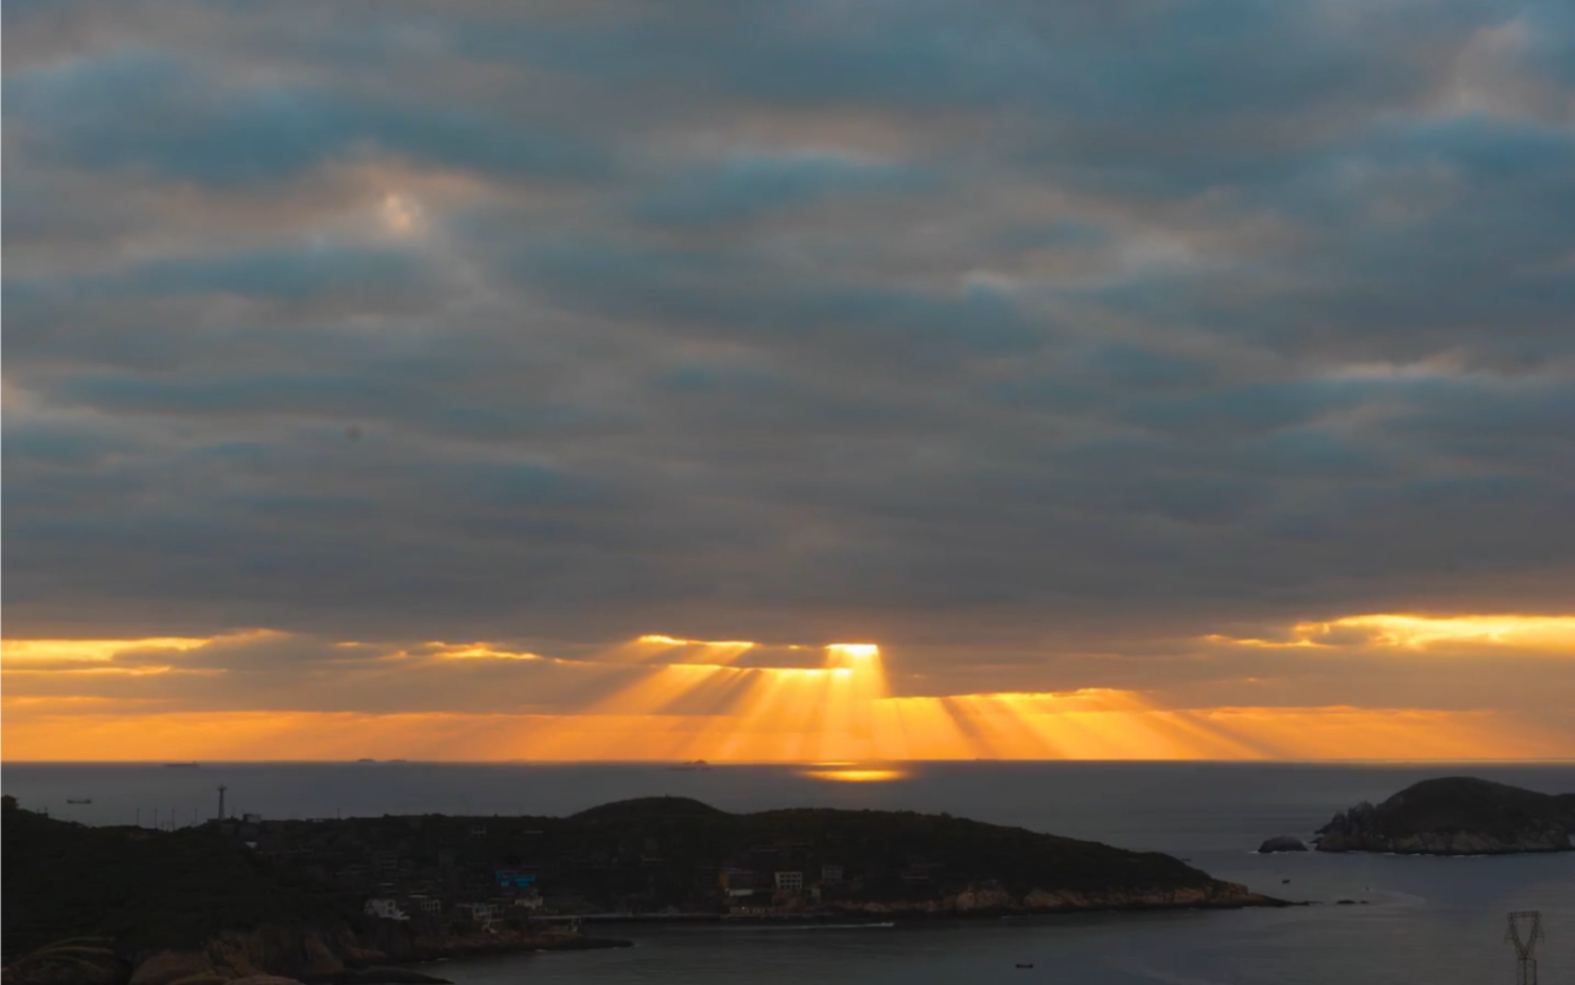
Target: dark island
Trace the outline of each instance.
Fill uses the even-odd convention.
[[[1323,852],[1377,852],[1424,855],[1482,855],[1567,851],[1572,849],[1570,834],[1575,827],[1575,794],[1549,795],[1476,778],[1452,777],[1422,781],[1405,789],[1376,806],[1364,802],[1336,816],[1317,833],[1316,848]]]
[[[1268,854],[1288,852],[1307,852],[1307,846],[1302,840],[1293,836],[1277,836],[1264,841],[1257,850],[1259,854]]]
[[[4,815],[4,940],[8,980],[101,985],[206,985],[269,974],[328,984],[394,981],[395,971],[356,971],[401,962],[502,950],[607,946],[619,943],[584,936],[584,922],[597,919],[780,920],[876,920],[1016,913],[1283,905],[1168,857],[940,815],[813,809],[732,814],[683,798],[651,798],[604,805],[566,818],[417,816],[270,821],[252,815],[170,832],[131,828],[87,828],[23,810],[6,797]],[[52,944],[91,934],[86,962],[49,959]]]

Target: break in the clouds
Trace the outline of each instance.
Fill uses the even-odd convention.
[[[896,694],[1120,688],[1178,703],[1530,709],[1541,699],[1503,683],[1501,641],[1468,638],[1444,661],[1366,644],[1295,647],[1297,627],[1381,614],[1567,616],[1575,596],[1575,23],[1566,3],[1453,0],[1179,3],[393,3],[389,5],[13,2],[5,16],[5,635],[12,639],[246,638],[160,674],[58,673],[46,693],[96,700],[86,681],[144,688],[158,708],[521,712],[492,681],[648,633],[806,644],[878,639]],[[542,660],[468,666],[414,656],[426,640],[527,640]],[[1550,688],[1575,688],[1567,634],[1532,655]],[[369,641],[400,660],[355,660],[343,641]],[[44,688],[40,666],[6,692]],[[564,682],[561,702],[593,700]]]

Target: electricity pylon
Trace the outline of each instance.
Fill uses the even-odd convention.
[[[1517,953],[1517,985],[1537,985],[1537,963],[1535,957],[1536,942],[1545,938],[1541,926],[1540,911],[1518,911],[1509,913],[1505,938],[1506,942],[1512,943]]]

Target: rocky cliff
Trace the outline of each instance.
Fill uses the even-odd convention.
[[[1403,790],[1376,806],[1365,802],[1337,815],[1319,831],[1317,850],[1325,852],[1365,851],[1404,854],[1460,855],[1502,854],[1572,850],[1570,833],[1575,824],[1575,805],[1569,795],[1554,796],[1474,778],[1450,777],[1424,781]]]

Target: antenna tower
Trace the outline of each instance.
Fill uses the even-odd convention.
[[[1512,943],[1517,953],[1517,985],[1537,985],[1537,963],[1535,957],[1536,942],[1545,938],[1541,926],[1540,911],[1517,911],[1509,913],[1505,938],[1506,942]]]

